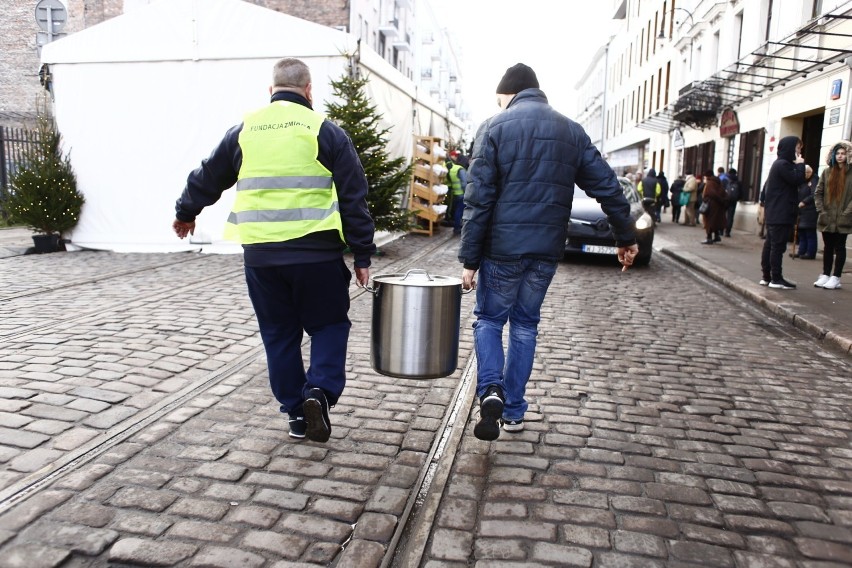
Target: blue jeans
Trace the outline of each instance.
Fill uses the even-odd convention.
[[[478,364],[477,395],[482,397],[489,387],[495,385],[502,388],[505,396],[504,420],[517,420],[523,418],[528,406],[524,398],[526,385],[532,371],[541,308],[549,286],[557,269],[557,263],[531,259],[503,262],[485,258],[481,263],[477,286],[474,329],[474,346]],[[503,348],[503,327],[509,321],[508,352],[504,355]]]

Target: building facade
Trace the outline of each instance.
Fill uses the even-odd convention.
[[[466,120],[461,100],[461,80],[458,56],[453,40],[441,25],[428,0],[245,0],[260,6],[354,34],[361,40],[361,45],[369,47],[462,120]],[[55,0],[49,4],[64,7],[64,18],[57,33],[49,37],[42,31],[36,19],[37,0],[0,0],[0,124],[19,126],[31,123],[35,116],[37,102],[44,93],[39,76],[39,46],[45,42],[82,30],[148,4],[154,0]]]
[[[621,25],[609,45],[609,62],[603,83],[604,146],[611,165],[620,174],[650,169],[664,170],[671,181],[679,174],[702,172],[720,167],[737,169],[744,186],[744,200],[755,202],[776,153],[778,139],[793,134],[804,140],[803,157],[817,171],[824,166],[826,151],[835,141],[850,138],[852,101],[848,94],[852,72],[852,1],[843,0],[625,0],[614,3],[613,13]],[[749,224],[748,207],[742,223]]]

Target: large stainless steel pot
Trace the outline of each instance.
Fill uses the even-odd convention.
[[[413,269],[404,274],[394,274],[378,276],[373,279],[373,287],[365,287],[374,294],[371,337],[371,362],[374,370],[384,375],[401,378],[429,379],[447,376],[454,372],[458,363],[458,353],[461,298],[463,293],[460,278],[433,276],[421,269]]]

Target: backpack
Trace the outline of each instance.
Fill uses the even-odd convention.
[[[739,181],[735,180],[731,180],[726,189],[727,198],[729,203],[738,202],[741,196],[740,185]]]

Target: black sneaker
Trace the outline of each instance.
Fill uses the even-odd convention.
[[[782,278],[781,280],[771,281],[768,286],[768,288],[789,290],[796,289],[796,284],[789,282]]]
[[[303,439],[306,435],[307,424],[305,418],[301,416],[297,416],[289,415],[289,437],[297,439]]]
[[[329,406],[324,392],[319,388],[310,388],[307,394],[307,397],[303,404],[303,411],[305,416],[306,426],[306,435],[308,439],[318,442],[327,442],[330,437],[331,429],[329,417]]]
[[[479,422],[475,425],[474,432],[475,437],[481,440],[490,441],[496,440],[499,436],[500,428],[500,422],[504,406],[504,400],[502,389],[496,386],[490,386],[480,400],[480,417]]]

